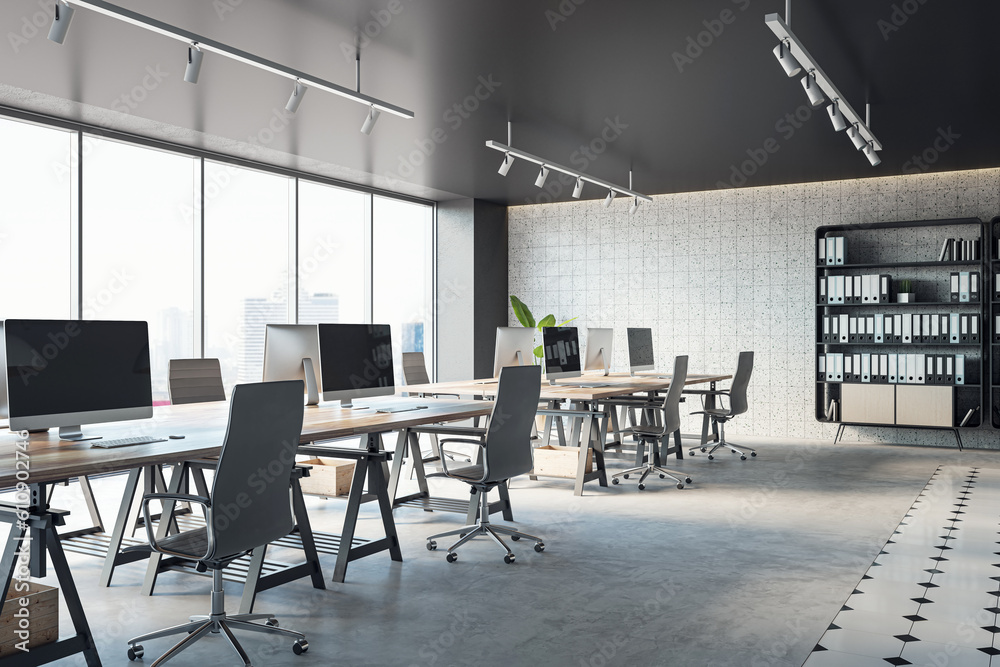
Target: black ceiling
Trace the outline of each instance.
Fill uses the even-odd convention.
[[[129,112],[135,116],[231,140],[266,139],[268,148],[362,172],[354,180],[382,186],[386,182],[363,174],[397,179],[430,191],[512,204],[549,199],[533,185],[537,169],[518,162],[505,179],[495,172],[503,156],[484,147],[487,138],[506,142],[506,120],[512,120],[514,146],[626,186],[629,166],[635,170],[635,189],[650,194],[710,189],[725,181],[758,185],[891,175],[922,170],[910,159],[927,151],[932,171],[1000,166],[1000,129],[995,119],[999,61],[992,40],[1000,18],[1000,4],[994,1],[894,0],[793,0],[792,28],[856,110],[872,103],[872,128],[883,144],[882,165],[873,169],[844,136],[834,132],[821,107],[804,123],[784,121],[786,114],[810,115],[798,80],[786,78],[770,51],[778,42],[763,22],[766,13],[784,14],[784,0],[367,0],[359,2],[316,0],[120,0],[120,5],[343,85],[353,86],[355,27],[374,35],[362,40],[362,91],[416,112],[414,121],[384,114],[370,138],[358,132],[366,111],[362,106],[313,90],[291,123],[277,122],[273,139],[265,130],[291,90],[287,80],[208,54],[198,86],[182,82],[184,51],[179,43],[81,9],[62,47],[38,35],[0,50],[0,83],[102,108],[122,108],[121,98],[142,85],[147,66],[169,73]],[[0,12],[5,34],[30,35],[24,24],[52,0],[4,0]],[[592,160],[579,148],[592,143],[599,150],[607,137],[614,137]],[[771,137],[780,148],[770,155],[760,151]],[[61,114],[80,121],[78,107],[69,106]],[[583,198],[603,197],[596,187],[588,187]],[[744,163],[754,154],[762,166]],[[555,199],[569,200],[568,187]]]

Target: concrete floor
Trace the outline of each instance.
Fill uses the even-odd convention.
[[[800,666],[938,465],[975,465],[1000,469],[1000,452],[883,445],[836,445],[813,442],[755,442],[760,456],[745,462],[726,454],[711,463],[702,455],[672,465],[693,477],[695,483],[680,491],[666,480],[652,479],[643,493],[630,480],[604,489],[590,482],[583,497],[573,497],[571,481],[515,479],[510,493],[519,527],[544,538],[547,549],[539,555],[525,542],[513,543],[518,562],[506,566],[500,548],[483,538],[461,549],[458,563],[448,564],[442,551],[427,552],[424,537],[460,525],[464,517],[403,508],[395,512],[405,562],[393,564],[384,553],[351,564],[344,584],[329,583],[333,558],[323,557],[329,590],[318,591],[303,580],[259,595],[256,610],[275,613],[283,625],[306,633],[312,646],[306,656],[294,657],[288,641],[243,634],[248,652],[258,666],[296,665],[564,665],[576,667],[611,665]],[[138,594],[145,564],[122,566],[111,589],[98,589],[99,560],[68,554],[105,665],[124,665],[127,637],[184,621],[189,614],[207,613],[209,580],[176,573],[163,574],[153,598]],[[221,665],[239,662],[221,637],[214,636],[172,661],[171,665]],[[313,528],[340,533],[345,501],[309,499]],[[122,482],[120,478],[97,483],[104,514],[111,516]],[[358,535],[377,538],[380,524],[373,504],[364,506]],[[435,494],[466,498],[467,486],[447,480],[433,480]],[[171,644],[163,639],[146,643],[147,665]],[[58,489],[54,506],[76,505],[70,489]],[[239,586],[226,584],[231,610],[238,602]],[[290,560],[290,552],[270,554],[274,560]]]

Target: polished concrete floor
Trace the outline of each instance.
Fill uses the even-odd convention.
[[[512,544],[518,561],[508,566],[499,547],[482,538],[463,548],[456,564],[446,563],[444,553],[425,550],[424,537],[461,525],[462,516],[402,508],[395,512],[405,562],[393,564],[384,553],[352,563],[345,584],[329,583],[333,558],[323,557],[329,589],[316,591],[304,580],[259,595],[256,610],[276,613],[283,625],[306,633],[312,646],[305,656],[293,656],[289,642],[256,635],[243,636],[255,665],[438,665],[558,665],[599,667],[603,665],[801,666],[940,464],[1000,468],[1000,452],[880,445],[754,441],[760,456],[744,462],[729,454],[710,462],[703,455],[670,464],[695,478],[683,491],[655,478],[639,493],[631,480],[604,489],[590,482],[583,497],[573,497],[571,481],[515,479],[510,490],[518,527],[543,537],[548,548],[540,555],[524,542]],[[179,622],[208,609],[209,580],[176,573],[163,574],[153,598],[139,595],[144,564],[122,566],[109,590],[96,586],[101,564],[96,558],[68,554],[105,665],[124,665],[127,637]],[[239,664],[221,637],[212,636],[170,663],[180,665]],[[313,528],[339,533],[345,501],[309,499]],[[113,514],[121,478],[97,483],[105,515]],[[358,535],[377,537],[380,524],[374,505],[365,505]],[[433,480],[435,494],[466,498],[468,487],[450,480]],[[54,504],[82,509],[70,489],[58,489]],[[171,644],[163,639],[146,643],[146,665]],[[231,608],[237,604],[241,587],[227,583]],[[271,558],[289,561],[295,552],[274,552]]]

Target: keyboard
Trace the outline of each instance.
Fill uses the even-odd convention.
[[[597,388],[606,387],[610,386],[610,383],[576,383],[569,385],[564,385],[567,386],[581,388]]]
[[[95,442],[90,446],[93,448],[113,448],[136,445],[143,445],[166,441],[166,438],[160,438],[140,436],[138,437],[129,437],[125,438],[101,440]]]
[[[417,406],[394,407],[385,407],[376,409],[376,413],[395,413],[402,412],[413,411],[421,409],[425,409],[429,406],[423,405],[415,405]]]

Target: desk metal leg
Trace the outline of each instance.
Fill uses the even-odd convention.
[[[392,462],[388,480],[388,490],[390,501],[394,504],[397,494],[398,486],[401,475],[408,442],[408,429],[403,429],[398,432],[394,459]],[[418,458],[423,458],[420,454],[418,444],[417,454]],[[412,463],[416,467],[416,461]]]
[[[131,510],[135,500],[135,494],[143,468],[133,468],[129,472],[115,524],[99,581],[101,587],[110,587],[115,567],[126,561],[119,561],[119,554],[125,531],[132,514]],[[146,554],[136,554],[135,561],[146,557]]]
[[[578,460],[578,467],[574,487],[574,495],[583,496],[583,489],[586,479],[586,464],[590,448],[587,443],[581,443]],[[589,436],[591,433],[593,418],[589,415],[583,419],[584,425],[583,431]]]
[[[101,663],[80,598],[66,560],[62,546],[50,517],[50,521],[47,531],[49,535],[48,546],[49,556],[58,579],[61,593],[66,604],[78,638],[82,639],[84,645],[83,652],[88,667],[100,667]]]

